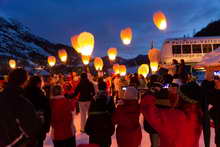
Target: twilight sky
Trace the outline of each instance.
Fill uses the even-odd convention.
[[[155,46],[160,49],[164,39],[175,37],[183,37],[184,33],[186,35],[192,36],[193,30],[198,31],[205,26],[211,21],[220,19],[220,0],[0,0],[0,13],[4,15],[9,16],[16,19],[30,28],[32,32],[55,43],[62,43],[70,45],[70,37],[83,31],[87,31],[93,33],[95,36],[95,43],[94,56],[104,56],[109,47],[114,47],[118,48],[120,57],[132,58],[139,54],[146,54],[146,53],[150,46],[151,41],[154,40]],[[163,11],[166,15],[168,20],[168,29],[165,31],[160,31],[153,25],[152,16],[154,12],[159,10]],[[121,29],[126,27],[131,27],[133,30],[133,38],[132,43],[129,47],[122,45],[119,34]]]

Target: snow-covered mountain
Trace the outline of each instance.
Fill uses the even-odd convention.
[[[10,18],[4,17],[0,15],[0,72],[5,69],[9,69],[8,66],[8,60],[12,58],[16,59],[18,66],[34,68],[41,66],[42,67],[47,68],[47,58],[50,54],[57,57],[57,51],[60,49],[66,49],[69,55],[68,62],[67,66],[60,65],[54,69],[57,71],[62,71],[68,67],[70,71],[75,67],[82,65],[80,56],[76,52],[73,48],[63,44],[56,44],[49,41],[41,37],[35,35],[31,33],[30,29],[25,26],[19,22],[15,20]],[[120,57],[117,57],[117,63],[121,64],[125,64],[130,67],[139,65],[148,62],[148,60],[145,55],[140,55],[135,58],[131,59],[124,59]],[[111,65],[109,62],[108,57],[103,57],[106,69],[111,67]],[[57,59],[58,63],[60,61]]]
[[[52,43],[45,39],[35,35],[31,33],[31,31],[26,27],[17,21],[9,18],[7,18],[0,16],[0,59],[1,67],[7,65],[8,60],[12,58],[17,60],[18,64],[27,66],[32,67],[36,67],[40,65],[47,65],[47,56],[52,55],[58,56],[57,55],[57,51],[62,48],[66,49],[70,55],[70,59],[69,63],[71,66],[71,63],[77,64],[78,62],[79,56],[71,47],[61,44],[56,44]]]

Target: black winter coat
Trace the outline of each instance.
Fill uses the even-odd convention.
[[[107,96],[106,92],[99,92],[96,97],[95,100],[92,100],[89,111],[89,115],[86,123],[85,130],[88,135],[105,136],[111,136],[114,134],[115,128],[112,121],[112,115],[115,110],[115,106],[112,98]]]
[[[93,84],[88,80],[81,80],[79,84],[77,86],[73,95],[69,96],[71,97],[75,97],[80,93],[79,101],[85,102],[86,101],[91,101],[93,96],[95,95],[95,90]]]
[[[49,99],[41,89],[37,87],[32,87],[30,86],[25,89],[25,97],[27,97],[34,106],[35,110],[38,112],[43,112],[43,117],[42,130],[41,135],[43,135],[43,140],[46,136],[46,133],[49,132],[51,121],[51,114],[50,103]]]
[[[39,134],[40,126],[40,121],[36,115],[36,113],[34,109],[34,107],[29,100],[24,97],[23,94],[23,89],[22,89],[18,87],[8,85],[0,95],[0,114],[1,118],[0,121],[0,146],[2,147],[12,143],[12,142],[22,134],[22,132],[26,134],[29,138],[36,138],[37,134]]]

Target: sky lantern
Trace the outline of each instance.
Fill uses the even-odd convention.
[[[121,65],[119,66],[120,76],[125,76],[127,71],[126,68],[126,66],[125,65]]]
[[[120,36],[122,41],[124,45],[129,45],[131,43],[132,37],[132,30],[129,26],[128,28],[124,28],[126,29],[121,30]]]
[[[50,67],[51,67],[55,66],[56,62],[56,58],[53,56],[49,56],[48,59],[48,63]]]
[[[120,65],[118,64],[114,64],[113,66],[113,70],[115,74],[120,74]]]
[[[84,65],[88,65],[90,61],[90,56],[86,56],[82,55],[82,57],[81,55],[82,61]]]
[[[156,48],[153,48],[148,51],[148,55],[150,62],[158,62],[159,64],[160,60],[160,50]]]
[[[148,51],[148,55],[150,62],[150,66],[153,73],[154,73],[158,70],[158,66],[160,61],[160,50],[156,49],[157,48],[153,48]]]
[[[141,75],[142,75],[146,78],[149,72],[149,66],[146,64],[142,64],[138,69],[138,74]]]
[[[154,13],[153,17],[153,21],[156,26],[159,30],[165,30],[167,27],[167,21],[166,17],[164,13],[160,11],[159,11],[155,13]]]
[[[10,59],[9,62],[9,64],[10,68],[15,69],[16,67],[16,61],[14,59]]]
[[[92,34],[88,32],[84,32],[80,33],[77,39],[78,45],[79,45],[80,53],[85,56],[91,56],[92,53],[94,48],[94,38],[93,34]]]
[[[75,36],[71,37],[71,42],[72,46],[76,51],[76,52],[80,53],[80,47],[78,43],[78,36],[80,35],[73,35]]]
[[[113,61],[116,59],[117,53],[117,48],[109,48],[107,53],[110,60]]]
[[[67,53],[65,49],[61,49],[58,51],[58,55],[61,61],[65,63],[67,61],[67,57],[68,57]]]
[[[95,68],[97,71],[101,71],[103,67],[103,62],[102,58],[98,57],[97,56],[94,60],[94,64]]]
[[[150,62],[150,66],[153,73],[157,72],[158,70],[158,62]]]

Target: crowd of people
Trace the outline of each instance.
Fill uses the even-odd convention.
[[[0,79],[0,114],[2,118],[0,120],[0,147],[43,147],[43,143],[49,130],[55,147],[76,147],[76,130],[73,121],[75,115],[80,115],[80,129],[81,133],[86,133],[89,137],[89,145],[80,145],[78,146],[103,147],[110,147],[112,142],[111,138],[114,133],[116,136],[118,147],[140,147],[142,139],[142,123],[146,132],[150,134],[151,147],[199,147],[199,139],[203,129],[205,147],[208,147],[210,143],[210,119],[214,122],[211,126],[215,127],[215,144],[220,147],[220,109],[219,105],[220,89],[220,80],[216,78],[212,80],[205,80],[199,85],[192,76],[185,71],[184,62],[183,60],[180,65],[174,60],[172,73],[167,70],[161,70],[156,74],[151,75],[146,78],[137,74],[129,74],[123,78],[118,75],[112,75],[104,77],[97,77],[93,76],[89,73],[83,73],[79,76],[74,72],[68,75],[56,75],[44,77],[35,75],[30,77],[24,69],[19,68],[10,72],[7,79],[3,78]],[[141,123],[140,119],[141,114],[144,119]]]

